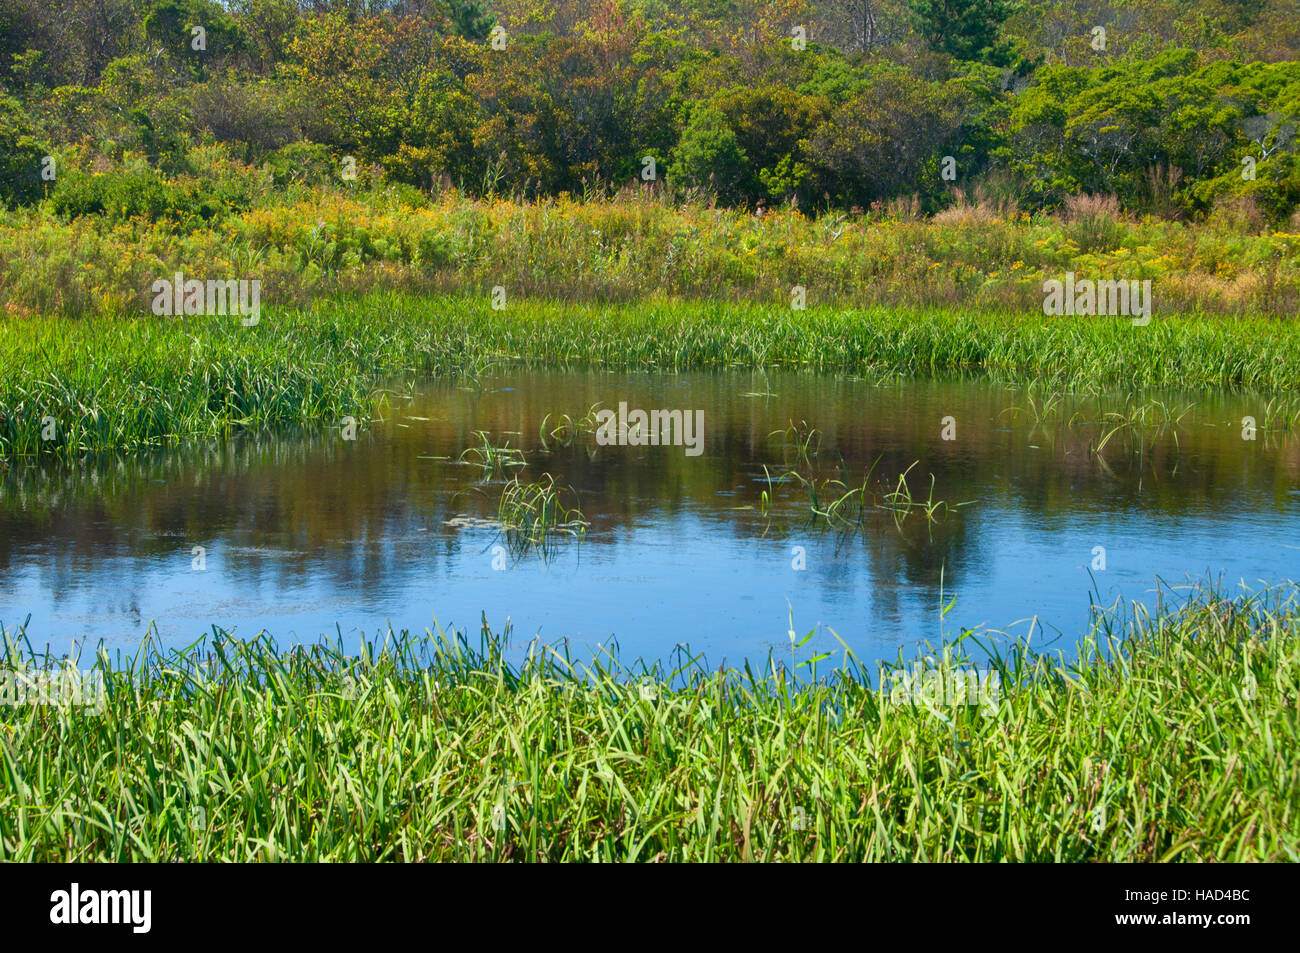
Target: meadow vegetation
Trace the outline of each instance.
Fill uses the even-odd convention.
[[[539,297],[571,301],[632,301],[662,298],[790,303],[793,286],[804,286],[808,303],[840,308],[898,304],[1033,311],[1042,316],[1043,283],[1070,271],[1097,279],[1152,280],[1157,315],[1185,312],[1292,317],[1300,305],[1300,224],[1247,230],[1221,220],[1193,223],[1129,217],[1107,201],[1072,200],[1060,212],[1030,214],[985,202],[965,207],[960,221],[944,213],[927,219],[898,202],[876,212],[809,215],[789,206],[758,215],[674,200],[665,189],[630,187],[609,198],[475,199],[451,189],[436,196],[390,186],[359,191],[340,186],[262,193],[257,205],[196,229],[143,217],[62,219],[41,207],[0,212],[0,302],[9,315],[149,313],[153,282],[182,271],[188,278],[259,278],[265,304],[287,307],[345,293],[387,289],[485,294],[500,285],[508,298]]]

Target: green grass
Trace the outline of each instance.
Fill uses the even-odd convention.
[[[522,451],[511,447],[508,440],[498,446],[491,442],[490,435],[482,431],[475,431],[474,434],[480,441],[478,446],[468,448],[462,452],[460,459],[478,467],[482,470],[485,479],[496,477],[504,477],[508,470],[526,465]]]
[[[879,457],[866,472],[859,487],[852,487],[842,479],[821,476],[814,472],[807,476],[794,469],[786,470],[778,479],[782,482],[797,483],[807,495],[810,523],[841,529],[856,527],[864,529],[882,514],[887,514],[898,532],[902,533],[910,517],[916,515],[926,527],[941,522],[953,511],[974,501],[950,503],[934,498],[935,479],[932,473],[927,497],[914,496],[907,475],[920,463],[916,460],[892,481],[880,479],[873,485],[871,478]],[[771,502],[770,492],[765,491],[762,497],[761,509],[765,515]],[[768,483],[770,489],[772,480],[769,472]]]
[[[245,643],[218,634],[188,649],[161,653],[150,646],[112,666],[100,655],[107,693],[102,713],[49,705],[0,706],[0,860],[563,860],[1300,860],[1300,736],[1300,606],[1293,586],[1230,601],[1205,590],[1153,614],[1100,614],[1075,664],[1015,649],[996,663],[1001,689],[989,707],[901,705],[847,657],[831,677],[800,662],[798,687],[784,666],[720,673],[684,655],[673,666],[619,666],[611,655],[585,667],[534,643],[522,666],[505,661],[502,640],[485,632],[476,650],[463,637],[391,635],[349,658],[327,645],[278,650],[266,636]],[[29,670],[43,661],[11,647],[5,664]],[[960,665],[960,645],[937,652],[943,666]]]
[[[1155,319],[1148,327],[1135,327],[1122,318],[1046,318],[1037,314],[893,309],[793,311],[772,305],[672,302],[604,305],[515,300],[503,311],[492,311],[487,297],[417,297],[398,293],[322,302],[304,311],[269,311],[254,328],[228,318],[90,317],[86,318],[0,318],[0,456],[121,450],[257,427],[305,422],[335,426],[347,414],[364,421],[383,408],[387,386],[408,387],[429,375],[472,376],[502,365],[577,366],[678,370],[726,367],[794,367],[875,376],[945,376],[969,374],[1069,388],[1230,387],[1285,394],[1300,376],[1300,336],[1294,324],[1267,319],[1184,317]]]
[[[566,506],[562,499],[572,493],[556,486],[551,474],[544,474],[536,481],[524,483],[516,477],[505,484],[498,502],[497,520],[512,551],[522,552],[535,547],[548,552],[558,537],[572,536],[583,538],[589,525],[578,508]]]

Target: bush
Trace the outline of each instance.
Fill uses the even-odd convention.
[[[340,163],[332,157],[327,147],[321,144],[307,141],[297,141],[285,145],[270,155],[267,161],[276,186],[284,186],[292,183],[313,186],[339,181]]]
[[[187,175],[177,182],[177,186],[184,189],[187,196],[184,206],[205,221],[216,219],[231,211],[246,211],[254,205],[257,199],[269,192],[273,184],[273,175],[270,170],[246,165],[232,158],[225,145],[209,145],[190,149],[185,157],[184,165]]]
[[[1067,233],[1083,253],[1113,249],[1119,244],[1121,232],[1121,213],[1118,198],[1113,195],[1091,195],[1084,194],[1066,197],[1061,215],[1068,224]]]
[[[429,230],[420,235],[418,241],[418,251],[420,263],[428,268],[442,268],[453,264],[456,256],[456,244],[452,235],[445,232]]]
[[[138,217],[153,220],[168,217],[180,217],[188,213],[186,197],[182,190],[163,179],[152,169],[118,169],[112,171],[92,174],[76,171],[60,177],[52,198],[53,211],[67,218],[90,215],[101,215],[113,220],[125,220]]]
[[[255,82],[228,76],[192,86],[186,93],[187,112],[195,130],[208,133],[220,143],[231,144],[234,152],[247,161],[254,161],[294,141],[298,136],[299,119],[285,92],[266,81]]]
[[[1246,194],[1219,199],[1205,221],[1211,229],[1230,234],[1259,234],[1268,223],[1259,203],[1253,195]]]
[[[46,151],[38,142],[30,119],[16,100],[0,94],[0,205],[14,205],[33,201],[41,195],[41,162]]]

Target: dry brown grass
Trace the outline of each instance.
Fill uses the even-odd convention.
[[[973,202],[964,190],[957,188],[951,190],[953,204],[933,216],[933,224],[963,226],[989,224],[1014,218],[1019,212],[1019,206],[1012,197],[994,197],[980,184],[974,191]]]
[[[1113,194],[1082,194],[1067,196],[1063,204],[1061,216],[1066,223],[1073,223],[1097,219],[1107,219],[1113,222],[1118,222],[1124,219],[1118,198]]]
[[[883,212],[883,217],[888,220],[913,222],[922,219],[922,213],[919,198],[915,194],[909,197],[900,197],[891,199],[884,203],[878,201],[872,204],[872,212]]]

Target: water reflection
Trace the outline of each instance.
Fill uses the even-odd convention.
[[[84,636],[130,647],[153,619],[167,642],[187,642],[215,624],[250,635],[264,627],[284,640],[392,626],[422,629],[437,620],[477,630],[482,613],[498,629],[509,617],[517,636],[569,637],[589,646],[616,635],[625,652],[659,658],[684,641],[719,661],[786,651],[789,612],[801,634],[820,621],[869,659],[939,634],[940,586],[958,601],[943,625],[1009,627],[1030,617],[1073,638],[1085,623],[1094,577],[1101,599],[1141,598],[1158,576],[1221,575],[1229,582],[1294,578],[1300,565],[1300,438],[1262,429],[1254,441],[1242,440],[1240,418],[1263,410],[1243,395],[1156,395],[1077,398],[1044,407],[1046,397],[975,382],[870,383],[821,375],[728,373],[681,375],[519,372],[464,386],[430,386],[349,443],[336,430],[243,437],[232,442],[68,465],[16,464],[0,483],[0,620],[11,630],[30,613],[32,640],[60,645]],[[525,481],[548,473],[570,490],[592,527],[583,543],[560,543],[548,561],[525,555],[493,570],[495,532],[472,523],[493,518],[502,480],[461,457],[478,430],[523,451],[526,467],[509,471]],[[600,446],[589,432],[562,446],[542,431],[624,400],[630,407],[704,410],[704,454],[689,457],[682,447]],[[854,529],[809,524],[808,493],[796,482],[775,481],[789,467],[828,489],[830,479],[881,496],[912,463],[908,481],[913,495],[967,505],[935,522],[876,513]],[[1105,548],[1106,569],[1088,574],[1098,546]],[[206,569],[192,569],[195,546],[203,547]],[[839,647],[827,632],[807,647]],[[951,417],[956,439],[943,440],[944,417]]]

